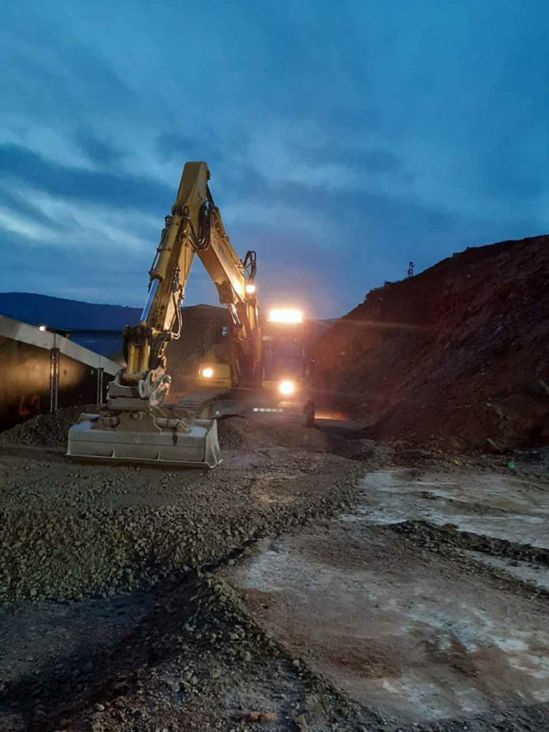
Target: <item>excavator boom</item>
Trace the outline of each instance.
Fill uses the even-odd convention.
[[[108,386],[107,407],[98,415],[83,414],[69,432],[67,455],[82,458],[149,462],[214,467],[221,461],[215,420],[198,419],[166,403],[171,381],[167,368],[167,347],[171,341],[180,337],[182,326],[181,305],[195,255],[199,257],[217,288],[220,302],[228,306],[232,339],[234,343],[233,368],[236,378],[247,383],[255,383],[261,379],[261,339],[255,290],[255,253],[249,252],[242,262],[234,252],[208,187],[209,171],[204,162],[189,162],[184,167],[175,202],[166,221],[149,275],[149,291],[139,324],[126,328],[124,335],[125,366]]]

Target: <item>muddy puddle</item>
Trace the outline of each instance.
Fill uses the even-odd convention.
[[[397,522],[421,519],[441,526],[450,523],[461,529],[547,548],[547,485],[493,474],[418,475],[406,470],[371,473],[363,483],[361,501],[354,512],[332,521],[327,528],[302,531],[263,543],[254,555],[224,573],[230,582],[245,595],[257,617],[290,649],[358,701],[391,720],[418,722],[491,714],[549,702],[549,599],[541,590],[548,581],[547,567],[501,559],[475,551],[431,550],[393,528]]]

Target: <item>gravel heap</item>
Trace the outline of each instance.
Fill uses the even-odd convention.
[[[0,599],[28,598],[66,600],[92,596],[108,596],[160,583],[168,575],[206,564],[214,564],[258,536],[273,533],[316,516],[331,514],[348,503],[363,469],[359,463],[332,455],[274,447],[251,453],[237,452],[213,471],[98,465],[81,465],[55,459],[30,459],[17,456],[0,457],[0,524],[3,528],[0,543]]]
[[[218,421],[218,431],[220,446],[225,449],[244,449],[248,450],[275,445],[287,447],[305,448],[311,450],[322,452],[330,451],[330,439],[328,435],[317,429],[304,427],[297,423],[289,424],[272,420],[252,420],[241,417],[231,417]]]
[[[259,421],[238,417],[222,419],[218,423],[219,442],[223,449],[251,449],[276,445],[290,447],[302,447],[323,452],[328,451],[329,439],[327,435],[313,428],[305,428],[298,424],[285,424],[272,421]],[[0,444],[11,445],[24,445],[42,447],[66,447],[68,431],[83,412],[96,413],[98,408],[94,405],[84,405],[59,409],[55,414],[42,414],[28,420],[0,434]]]
[[[0,445],[22,445],[52,448],[65,448],[67,443],[67,436],[69,428],[78,421],[81,412],[95,413],[98,408],[94,405],[79,405],[60,409],[54,414],[42,414],[23,422],[0,434]]]

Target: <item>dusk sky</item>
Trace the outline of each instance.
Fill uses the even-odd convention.
[[[0,208],[1,290],[35,292],[96,302],[140,306],[146,297],[147,273],[186,160],[206,160],[210,167],[212,192],[237,253],[258,250],[258,282],[264,302],[293,300],[318,317],[341,315],[362,300],[370,288],[404,277],[410,258],[418,271],[466,247],[549,232],[549,3],[545,0],[330,1],[238,0],[192,2],[123,0],[6,2],[0,11]],[[197,259],[185,303],[216,302],[216,293]]]

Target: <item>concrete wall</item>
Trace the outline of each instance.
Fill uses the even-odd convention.
[[[101,402],[105,396],[106,385],[119,369],[119,364],[84,348],[55,333],[41,331],[35,327],[0,315],[0,430],[38,414],[55,411],[58,407]]]

